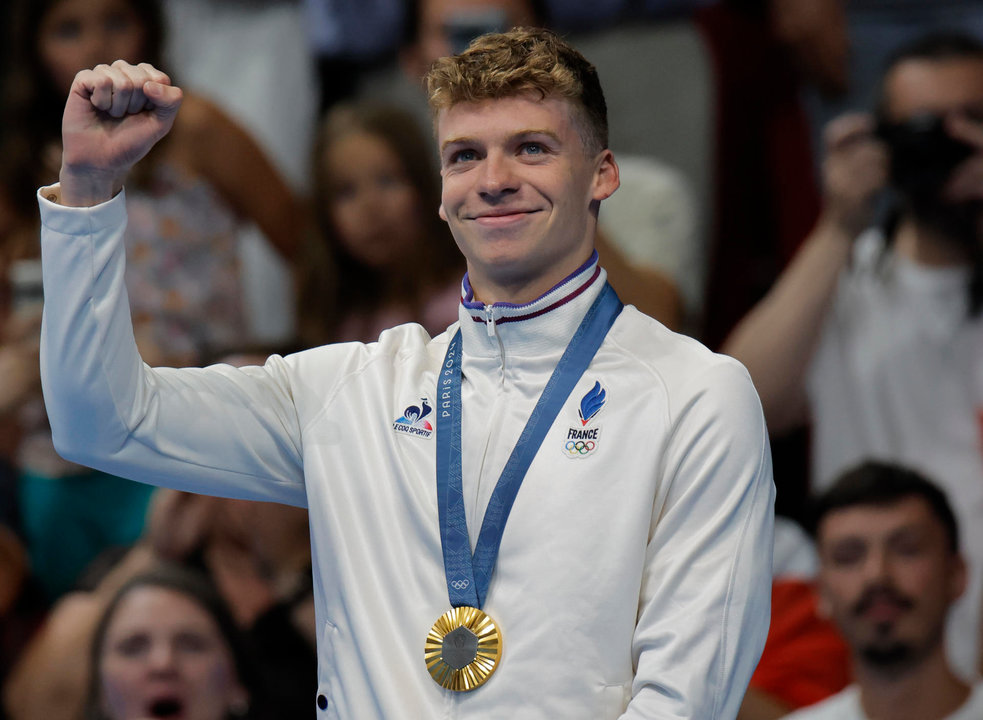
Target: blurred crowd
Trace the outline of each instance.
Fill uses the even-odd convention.
[[[983,0],[12,0],[0,10],[4,54],[0,82],[0,720],[296,718],[316,713],[312,564],[306,510],[160,490],[65,462],[53,450],[41,393],[38,360],[42,303],[36,190],[59,179],[61,111],[77,70],[118,59],[155,64],[186,92],[175,126],[127,182],[127,287],[138,346],[150,365],[246,364],[328,342],[372,341],[390,325],[416,321],[434,336],[456,321],[465,267],[440,216],[440,176],[422,78],[434,58],[460,51],[478,34],[527,24],[562,32],[598,69],[609,107],[611,147],[620,165],[622,187],[602,206],[597,251],[623,301],[745,364],[760,395],[771,433],[778,497],[771,633],[740,718],[982,718],[983,484]]]

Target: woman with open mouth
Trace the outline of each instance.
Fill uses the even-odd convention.
[[[255,670],[232,618],[215,591],[199,576],[181,567],[163,567],[131,579],[118,592],[105,611],[92,642],[92,673],[85,715],[86,720],[148,720],[155,717],[176,720],[227,720],[231,718],[260,719]]]

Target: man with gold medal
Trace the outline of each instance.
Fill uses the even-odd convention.
[[[743,367],[620,303],[592,249],[601,202],[618,188],[618,167],[607,143],[606,107],[595,70],[584,58],[549,31],[520,29],[479,38],[462,55],[437,61],[427,77],[440,150],[443,189],[440,210],[467,261],[458,322],[433,339],[417,324],[386,330],[376,343],[330,345],[268,360],[261,368],[149,369],[135,349],[122,277],[126,171],[171,127],[182,93],[152,66],[119,62],[79,73],[66,106],[61,183],[39,191],[46,307],[42,368],[55,445],[69,458],[145,482],[197,492],[304,506],[310,511],[319,653],[317,712],[323,718],[584,718],[734,718],[768,632],[773,489],[767,437],[757,397]]]

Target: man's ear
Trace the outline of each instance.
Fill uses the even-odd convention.
[[[592,191],[592,200],[601,201],[611,196],[620,186],[620,172],[611,149],[604,149],[595,160],[594,177]]]

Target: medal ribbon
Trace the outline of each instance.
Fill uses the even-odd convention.
[[[504,468],[486,508],[476,547],[472,557],[466,518],[462,485],[461,404],[461,331],[457,332],[448,347],[438,380],[437,451],[436,466],[439,525],[448,593],[452,607],[470,606],[481,609],[485,601],[508,516],[524,477],[561,408],[589,365],[623,306],[612,287],[606,284],[587,312],[549,379]]]

